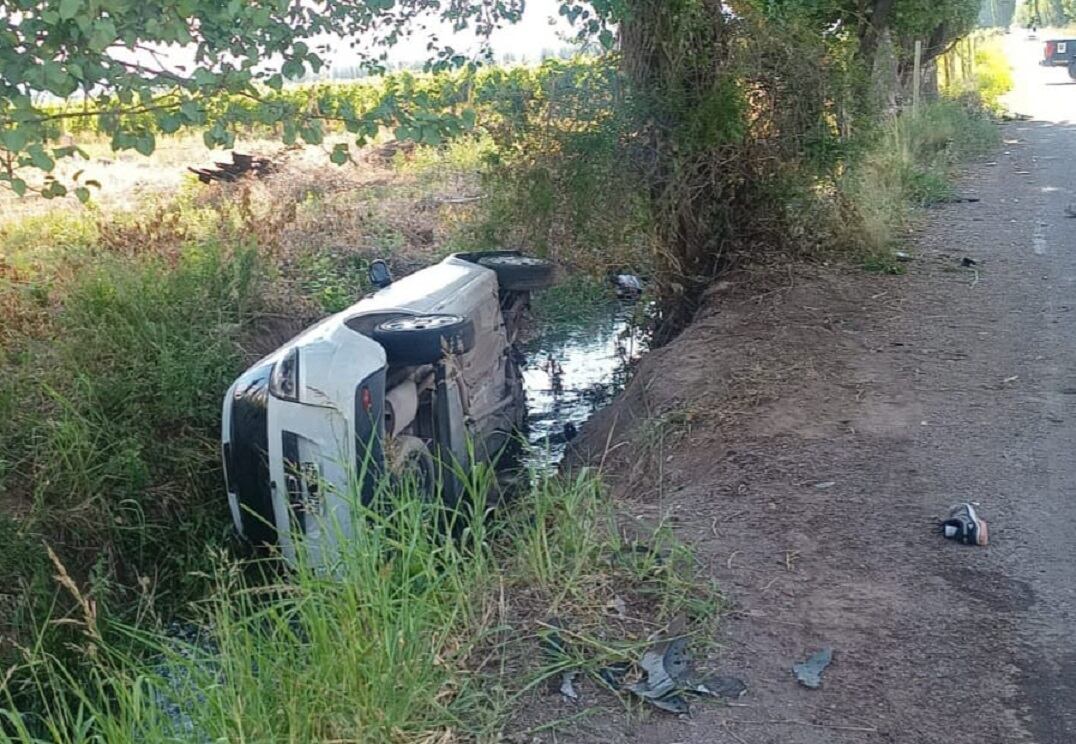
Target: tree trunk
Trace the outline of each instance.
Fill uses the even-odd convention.
[[[723,113],[714,107],[725,81],[725,18],[720,0],[633,0],[621,28],[624,70],[641,105],[642,146],[636,157],[646,172],[657,232],[664,249],[658,257],[661,303],[666,314],[657,341],[673,337],[689,320],[697,298],[723,266],[729,195],[725,193],[714,150],[720,143],[695,140],[701,112]]]

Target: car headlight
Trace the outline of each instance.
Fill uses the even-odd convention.
[[[274,365],[270,378],[269,390],[271,394],[283,400],[298,402],[299,384],[299,359],[298,348],[292,348],[280,359]]]

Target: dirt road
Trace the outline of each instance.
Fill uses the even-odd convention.
[[[914,257],[903,277],[867,277],[853,270],[806,270],[777,290],[760,293],[736,282],[718,289],[707,313],[674,344],[649,356],[623,400],[594,421],[592,432],[616,424],[609,472],[621,474],[615,487],[634,514],[655,520],[666,513],[727,592],[732,608],[721,628],[720,670],[742,676],[751,688],[741,707],[698,706],[689,721],[658,714],[631,726],[598,721],[574,740],[597,741],[835,744],[859,742],[986,744],[1076,742],[1076,219],[1066,218],[1065,207],[1076,200],[1076,124],[1076,90],[1062,70],[1035,67],[1038,45],[1015,37],[1011,43],[1021,87],[1013,106],[1040,119],[1004,126],[1004,150],[968,168],[960,193],[981,200],[931,209],[907,244]],[[976,500],[991,526],[991,546],[979,549],[949,542],[931,531],[949,504]],[[835,659],[818,691],[797,686],[789,667],[823,645],[834,647]],[[656,437],[653,420],[668,422]]]

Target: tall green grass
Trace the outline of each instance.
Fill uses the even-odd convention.
[[[982,109],[962,102],[943,100],[924,104],[918,115],[908,112],[887,121],[867,137],[867,144],[851,162],[840,183],[841,188],[854,207],[857,220],[848,226],[855,234],[852,241],[864,247],[870,265],[891,266],[887,259],[905,224],[910,208],[937,203],[953,197],[952,172],[956,164],[989,152],[999,141],[998,129]]]
[[[111,590],[126,587],[141,591],[146,582],[181,594],[191,566],[201,561],[202,546],[219,540],[224,511],[219,494],[218,436],[220,396],[243,363],[236,336],[256,303],[258,261],[253,249],[226,250],[207,244],[190,247],[177,259],[98,256],[73,270],[43,329],[12,339],[0,354],[0,486],[8,510],[16,514],[20,540],[0,543],[0,565],[8,554],[47,537],[70,562],[78,579],[97,581],[101,605],[107,605]],[[49,597],[18,586],[40,583],[40,563],[28,563],[13,587],[41,612]]]
[[[9,690],[1,715],[0,740],[25,744],[45,740],[70,744],[183,741],[407,742],[495,740],[511,713],[566,662],[542,655],[540,640],[547,623],[569,624],[574,663],[586,669],[611,660],[635,658],[652,626],[684,613],[698,625],[712,618],[717,597],[709,583],[694,581],[695,565],[664,531],[642,550],[621,538],[612,508],[593,472],[573,480],[539,479],[499,519],[486,518],[493,474],[481,469],[468,481],[467,496],[457,511],[426,501],[405,485],[386,488],[370,509],[356,508],[351,533],[331,566],[314,564],[300,547],[296,566],[283,574],[265,563],[255,572],[223,559],[213,577],[214,592],[196,607],[195,621],[206,631],[203,641],[181,641],[153,628],[114,625],[104,631],[84,622],[82,643],[93,651],[88,668],[78,675],[46,653],[28,653],[17,675],[29,681],[31,705],[16,708]],[[629,628],[602,609],[612,596],[620,596],[649,621]]]

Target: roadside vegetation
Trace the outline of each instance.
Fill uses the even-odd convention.
[[[365,291],[368,261],[385,256],[399,275],[455,250],[509,245],[550,256],[564,269],[562,286],[535,300],[535,316],[548,324],[576,320],[610,297],[609,272],[629,271],[649,277],[658,343],[688,324],[708,283],[734,265],[765,270],[797,260],[840,260],[898,274],[893,252],[914,210],[952,197],[952,167],[995,146],[998,99],[1012,83],[1002,56],[989,38],[977,46],[973,76],[947,77],[939,98],[889,113],[864,81],[881,29],[828,35],[845,11],[788,4],[746,5],[736,19],[711,19],[704,3],[644,2],[615,44],[602,24],[590,30],[609,47],[603,54],[535,66],[393,74],[372,82],[293,86],[267,79],[258,97],[205,83],[177,88],[159,112],[114,95],[97,102],[109,115],[80,116],[89,101],[44,106],[41,126],[25,124],[25,100],[0,99],[0,164],[10,193],[0,195],[0,641],[0,737],[21,741],[293,740],[432,741],[497,734],[525,698],[568,664],[590,671],[636,656],[649,633],[682,614],[706,630],[718,605],[715,588],[698,582],[689,553],[666,533],[630,538],[595,472],[572,481],[540,477],[495,519],[486,520],[487,481],[472,484],[471,513],[447,515],[463,536],[448,540],[427,508],[404,493],[389,494],[331,578],[304,567],[286,576],[232,557],[218,452],[220,400],[235,374],[312,320],[347,307]],[[205,185],[176,173],[208,156],[202,142],[257,149],[275,163],[263,178]],[[945,24],[951,37],[971,28],[956,3],[897,17],[894,56],[907,62],[908,42]],[[121,172],[123,163],[98,163],[111,147],[159,154],[160,187],[141,175],[122,192],[91,181]],[[573,659],[544,659],[540,639],[556,621],[572,639]],[[681,56],[658,60],[646,55],[669,39],[682,39]],[[619,597],[639,622],[609,617],[608,603]],[[186,640],[167,630],[176,619],[202,631]],[[96,160],[68,162],[79,146]]]
[[[102,612],[53,555],[51,568],[76,607],[68,621],[69,641],[85,660],[77,665],[38,646],[26,650],[17,685],[6,685],[3,739],[17,742],[280,741],[450,741],[462,738],[495,739],[509,716],[534,695],[547,695],[545,682],[571,669],[582,676],[576,683],[592,701],[616,699],[598,674],[604,667],[638,660],[650,633],[680,617],[688,634],[708,636],[720,601],[715,588],[698,573],[692,555],[663,528],[648,532],[645,542],[625,532],[595,473],[583,473],[575,479],[539,478],[506,511],[491,518],[486,508],[493,475],[487,471],[470,478],[466,506],[454,513],[396,486],[357,518],[362,524],[330,573],[305,563],[301,551],[298,568],[283,575],[269,563],[240,566],[227,556],[206,554],[208,595],[193,608],[187,628],[164,631],[149,623],[125,624]],[[555,715],[528,725],[551,729],[566,723]],[[20,713],[19,700],[29,695],[37,702]]]

